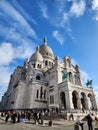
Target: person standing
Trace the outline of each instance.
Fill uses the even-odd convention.
[[[8,111],[6,115],[5,122],[7,123],[10,116],[10,113]]]
[[[72,119],[74,122],[74,117],[72,112],[69,116],[69,121]]]
[[[19,111],[17,114],[17,123],[20,123],[20,119],[21,115]]]
[[[80,120],[80,116],[77,116],[76,123],[76,124],[81,126],[81,130],[85,130],[83,128],[84,123]]]
[[[90,115],[89,113],[86,117],[88,125],[88,129],[91,130],[93,130],[93,125],[92,124],[93,120],[91,116]]]
[[[98,118],[96,116],[95,119],[95,128],[98,128]]]
[[[16,119],[17,115],[15,111],[14,111],[12,115],[12,123],[16,123]]]

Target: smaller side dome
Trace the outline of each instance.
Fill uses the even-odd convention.
[[[39,51],[39,46],[36,47],[36,52],[31,56],[30,61],[34,61],[43,62],[43,58]]]

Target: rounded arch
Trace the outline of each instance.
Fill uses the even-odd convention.
[[[73,83],[73,76],[72,72],[69,72],[69,81]]]
[[[38,63],[37,68],[41,68],[41,64],[39,64]]]
[[[62,108],[66,109],[66,102],[65,93],[62,91],[60,94],[61,106]]]
[[[72,99],[73,105],[75,109],[79,109],[78,101],[79,97],[79,95],[77,91],[75,89],[72,93]]]
[[[48,61],[46,59],[45,64],[45,66],[48,66]]]
[[[67,61],[68,67],[71,67],[71,62],[69,58],[67,58]]]
[[[84,92],[81,92],[81,101],[82,109],[88,109],[88,107],[86,95]]]

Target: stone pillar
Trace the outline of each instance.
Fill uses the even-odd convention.
[[[80,111],[81,109],[81,100],[78,96],[77,101],[77,107]]]
[[[87,97],[85,97],[85,104],[86,110],[89,110]]]
[[[91,101],[92,107],[94,110],[98,108],[97,107],[96,102],[94,97],[90,99],[92,100]]]
[[[74,109],[72,98],[72,91],[69,91],[69,103],[70,109]]]

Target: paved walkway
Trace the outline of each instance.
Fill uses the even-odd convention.
[[[12,124],[11,122],[5,123],[6,122],[0,119],[0,130],[51,130],[49,129],[54,130],[74,130],[74,122],[72,121],[68,121],[63,119],[57,120],[53,120],[53,124],[52,127],[49,127],[48,124],[49,121],[48,120],[44,120],[44,125],[36,124],[35,125],[33,120],[29,121],[27,121],[24,123],[18,123]],[[87,124],[88,123],[84,122],[84,130],[88,130]],[[82,128],[78,129],[81,130],[81,129]]]

